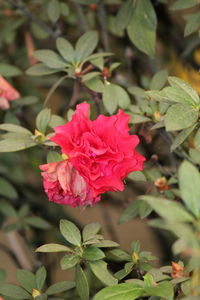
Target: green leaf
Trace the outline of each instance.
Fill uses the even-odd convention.
[[[94,261],[99,260],[105,257],[105,255],[103,251],[93,246],[90,246],[85,248],[83,254],[83,258],[84,258],[90,261]]]
[[[51,117],[51,118],[48,125],[49,127],[53,128],[57,126],[64,125],[66,122],[67,121],[63,118],[57,115],[52,114]]]
[[[145,289],[145,293],[146,293],[150,296],[156,296],[164,298],[169,300],[173,300],[174,299],[174,295],[173,286],[171,282],[169,282],[165,281],[158,284],[157,286],[153,287],[146,287]]]
[[[196,126],[196,124],[188,128],[181,131],[175,138],[171,146],[170,150],[173,151],[184,142],[187,138],[192,132]]]
[[[47,295],[45,294],[41,294],[37,296],[33,299],[36,300],[47,300]]]
[[[106,285],[110,286],[113,285],[117,284],[118,280],[114,277],[111,274],[108,270],[107,268],[107,264],[104,261],[100,260],[99,261],[91,262],[89,262],[89,265],[92,271],[99,280]]]
[[[108,240],[103,240],[98,242],[93,244],[94,247],[104,248],[109,247],[107,248],[114,247],[118,247],[119,245],[118,243]]]
[[[167,82],[168,72],[167,70],[161,70],[155,74],[152,78],[150,84],[150,89],[153,90],[160,90],[165,84]]]
[[[98,35],[97,31],[89,31],[85,33],[78,39],[78,40],[75,47],[75,56],[77,61],[80,62],[81,62],[86,58],[93,52],[97,45],[98,41]]]
[[[137,86],[133,86],[129,88],[128,89],[129,93],[135,95],[133,96],[144,98],[146,97],[145,90]]]
[[[57,72],[59,72],[59,70],[57,69],[53,69],[48,67],[44,64],[43,63],[39,63],[31,67],[26,70],[26,74],[33,76],[43,76],[53,74]],[[62,67],[61,69],[63,69]]]
[[[27,106],[32,105],[38,102],[39,99],[37,97],[33,96],[27,96],[19,98],[16,104],[18,106]]]
[[[200,196],[200,192],[199,188],[200,184],[200,175],[196,167],[191,164],[190,162],[186,161],[184,161],[181,165],[179,169],[179,184],[182,198],[186,206],[196,217],[200,217],[200,200],[199,202]]]
[[[25,291],[25,290],[18,286],[10,284],[1,284],[0,287],[1,294],[4,296],[13,297],[17,299],[31,299],[31,295]]]
[[[28,130],[25,128],[21,126],[9,123],[3,123],[5,124],[0,124],[0,130],[8,131],[9,132],[13,132],[20,133],[26,135],[32,135],[32,133]]]
[[[120,261],[129,261],[131,260],[131,256],[126,252],[120,249],[112,249],[114,250],[110,250],[106,252],[106,257],[110,259],[110,260],[122,262]]]
[[[180,104],[175,104],[171,106],[170,107],[168,110],[164,120],[167,132],[168,131],[174,131],[184,129],[193,126],[198,119],[198,110],[197,110],[192,107],[188,105]]]
[[[34,289],[36,284],[35,279],[35,275],[31,272],[27,270],[18,269],[16,273],[16,276],[18,281],[23,288],[28,292],[32,294],[32,290]]]
[[[24,219],[25,222],[31,226],[37,228],[46,230],[50,228],[51,226],[48,222],[41,218],[36,216],[32,216],[34,217],[28,217]]]
[[[9,138],[5,139],[0,141],[0,152],[13,152],[23,150],[37,145],[32,139],[26,136],[24,136],[20,138],[18,137],[17,139]]]
[[[43,63],[50,68],[55,69],[65,69],[68,65],[67,63],[62,60],[62,59],[58,54],[51,50],[38,50],[34,52],[34,57]]]
[[[74,1],[80,4],[86,5],[91,4],[96,4],[101,0],[76,0]]]
[[[185,37],[188,36],[194,32],[198,30],[199,30],[200,22],[200,13],[198,12],[193,14],[192,14],[187,22],[185,27],[184,34]]]
[[[136,217],[138,213],[138,201],[136,200],[134,200],[124,211],[120,217],[119,222],[120,224],[128,221]]]
[[[61,12],[60,8],[60,4],[58,0],[50,0],[47,7],[47,13],[50,20],[51,21],[54,23],[59,19]]]
[[[7,202],[2,202],[1,200],[0,207],[0,212],[4,214],[6,216],[14,218],[17,218],[17,213],[15,209],[12,205]],[[5,181],[7,185],[7,182],[2,178],[0,178],[0,191],[4,190],[2,189],[8,190],[8,194],[9,193],[10,185],[5,189],[6,185],[5,187]],[[5,193],[4,196],[6,196]],[[2,184],[1,182],[2,179]],[[2,193],[1,191],[0,194]],[[16,194],[15,197],[16,199]],[[12,186],[11,187],[12,189]]]
[[[56,45],[57,49],[61,55],[65,60],[69,62],[73,62],[75,58],[75,52],[73,48],[73,47],[69,41],[61,37],[59,37],[56,41]]]
[[[128,0],[124,2],[123,2],[120,8],[117,13],[115,21],[116,25],[118,31],[121,32],[127,27],[131,19],[133,12],[133,4],[132,0]]]
[[[70,248],[66,246],[58,244],[52,243],[48,243],[50,244],[46,244],[41,246],[36,249],[36,252],[46,252],[44,253],[53,252],[72,252],[74,251]]]
[[[198,0],[189,0],[191,1],[185,0],[179,0],[175,1],[171,6],[170,9],[173,10],[180,10],[189,8],[194,6],[198,4]]]
[[[138,299],[143,293],[143,289],[141,286],[131,283],[123,283],[121,284],[109,287],[107,287],[103,289],[95,295],[94,300],[131,300]]]
[[[47,155],[47,163],[58,162],[63,160],[62,156],[57,152],[53,151],[49,151]]]
[[[6,179],[0,177],[0,195],[3,196],[13,199],[14,199],[18,198],[18,194],[16,190],[13,185],[9,183]],[[10,216],[14,216],[14,209],[13,207],[11,211],[11,205],[7,204],[9,203],[3,203],[5,204],[1,204],[2,208],[0,208],[5,215],[6,211],[10,213],[11,213],[12,210],[12,215]]]
[[[136,4],[131,21],[128,26],[127,31],[128,31],[128,35],[133,44],[140,50],[152,57],[154,57],[155,53],[156,30],[157,24],[157,19],[154,8],[153,7],[150,1],[151,0],[141,0],[136,2]]]
[[[110,113],[108,114],[112,114],[116,111],[118,103],[117,104],[117,100],[113,94],[113,91],[114,93],[115,89],[112,84],[108,84],[104,86],[103,95],[103,102],[105,109]]]
[[[65,291],[69,290],[75,287],[75,282],[71,281],[62,281],[57,283],[56,283],[52,285],[46,290],[46,294],[49,295],[60,293],[64,292]]]
[[[198,94],[195,89],[191,87],[191,86],[184,81],[179,78],[171,76],[167,78],[171,86],[175,88],[178,88],[185,92],[189,99],[191,98],[193,100],[193,104],[196,105],[200,105],[200,99]]]
[[[76,289],[78,294],[82,300],[89,300],[89,286],[86,275],[85,274],[83,270],[80,265],[77,265],[76,268],[76,272],[75,276],[76,280]]]
[[[37,128],[41,133],[45,134],[47,128],[51,118],[51,109],[47,108],[46,108],[42,110],[41,110],[37,116],[36,120],[36,124]]]
[[[173,201],[162,198],[158,198],[151,196],[141,196],[140,199],[146,202],[155,210],[157,214],[161,216],[161,217],[170,221],[185,222],[193,222],[194,220],[191,214],[189,214],[181,204]]]
[[[94,78],[93,78],[89,80],[84,82],[84,83],[87,87],[93,91],[100,93],[103,93],[104,89],[104,85],[102,81],[98,78],[96,77]]]
[[[18,67],[12,65],[6,64],[0,64],[0,73],[2,76],[11,77],[17,76],[23,73],[22,72]]]
[[[78,264],[79,260],[80,262],[80,257],[74,254],[69,254],[65,255],[61,260],[60,263],[62,270],[70,269],[71,268]]]
[[[37,271],[35,276],[36,284],[37,289],[41,292],[44,286],[46,280],[47,274],[47,272],[44,266],[40,267]]]
[[[115,98],[119,107],[123,109],[124,109],[128,108],[131,102],[130,103],[130,98],[127,92],[121,86],[113,84],[110,84],[109,87],[110,95],[112,92],[112,97],[111,99]]]
[[[129,173],[127,177],[127,178],[132,180],[135,181],[146,181],[146,177],[144,175],[141,171],[136,171]]]
[[[93,237],[99,232],[101,228],[100,224],[96,222],[96,223],[87,224],[83,229],[83,234],[82,232],[83,238],[83,240],[84,242]]]
[[[67,241],[76,246],[80,246],[81,244],[81,236],[80,231],[77,227],[76,225],[69,221],[65,220],[61,220],[60,223],[60,231],[63,236]]]
[[[194,139],[195,147],[196,149],[200,151],[200,128],[199,128],[196,134]]]

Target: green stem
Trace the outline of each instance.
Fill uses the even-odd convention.
[[[54,84],[49,91],[46,98],[45,97],[44,105],[42,106],[46,106],[48,103],[52,95],[57,88],[62,82],[64,79],[70,77],[67,75],[62,76],[64,77],[59,78],[59,80],[54,83]]]

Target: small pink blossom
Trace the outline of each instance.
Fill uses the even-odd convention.
[[[63,153],[68,155],[70,161],[73,166],[84,179],[93,192],[94,197],[107,191],[115,191],[124,189],[123,179],[132,171],[138,171],[143,169],[143,163],[145,158],[141,155],[135,149],[139,142],[139,139],[137,135],[130,135],[129,132],[128,122],[130,117],[120,109],[117,114],[109,117],[102,115],[99,116],[96,120],[92,121],[88,118],[90,105],[86,103],[78,104],[71,121],[61,126],[55,127],[56,134],[50,139],[61,147]]]
[[[67,159],[59,162],[54,162],[46,164],[40,166],[40,169],[44,172],[42,172],[44,188],[47,195],[48,195],[49,201],[55,202],[59,204],[66,204],[72,207],[81,206],[92,205],[99,201],[101,197],[95,197],[91,188],[87,184],[82,176],[80,176],[78,172]]]
[[[0,78],[0,109],[6,110],[9,109],[10,106],[9,101],[12,101],[17,99],[21,96],[20,95],[17,90],[12,87],[1,75]]]

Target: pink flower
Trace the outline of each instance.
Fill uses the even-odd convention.
[[[12,87],[1,75],[0,77],[0,109],[6,110],[9,109],[10,105],[9,106],[9,101],[11,101],[15,100],[20,97],[20,95],[17,90]]]
[[[45,191],[49,198],[49,200],[55,202],[59,204],[66,204],[72,207],[79,206],[93,205],[100,200],[100,197],[95,197],[91,188],[87,184],[83,178],[67,159],[62,161],[50,163],[39,166],[42,171],[43,181]]]
[[[136,152],[135,148],[139,142],[139,138],[135,135],[130,135],[128,126],[129,116],[120,109],[116,115],[108,117],[101,115],[95,120],[91,121],[88,117],[90,105],[86,103],[78,104],[71,121],[64,125],[59,126],[55,128],[56,134],[50,139],[60,146],[63,153],[67,154],[70,162],[87,184],[95,197],[106,191],[115,191],[124,189],[124,185],[122,181],[130,172],[142,170],[145,158]]]

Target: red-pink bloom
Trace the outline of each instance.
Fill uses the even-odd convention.
[[[55,128],[56,134],[50,139],[60,146],[63,153],[67,154],[72,165],[84,179],[93,192],[94,197],[106,191],[114,191],[118,190],[122,191],[124,189],[124,185],[122,181],[130,172],[142,170],[145,158],[136,152],[135,148],[139,142],[139,138],[135,135],[130,135],[128,126],[129,116],[120,109],[116,115],[108,117],[101,115],[95,120],[91,121],[88,117],[90,105],[86,103],[78,104],[71,121],[64,125],[59,126]]]
[[[39,166],[42,171],[43,181],[45,191],[48,196],[49,200],[61,204],[66,204],[72,207],[79,206],[93,205],[100,200],[100,197],[95,197],[91,188],[87,184],[83,178],[67,159],[62,161],[50,163]]]
[[[0,109],[6,110],[9,109],[10,106],[9,101],[12,101],[17,99],[21,96],[20,95],[17,90],[12,87],[1,75],[0,78]]]

